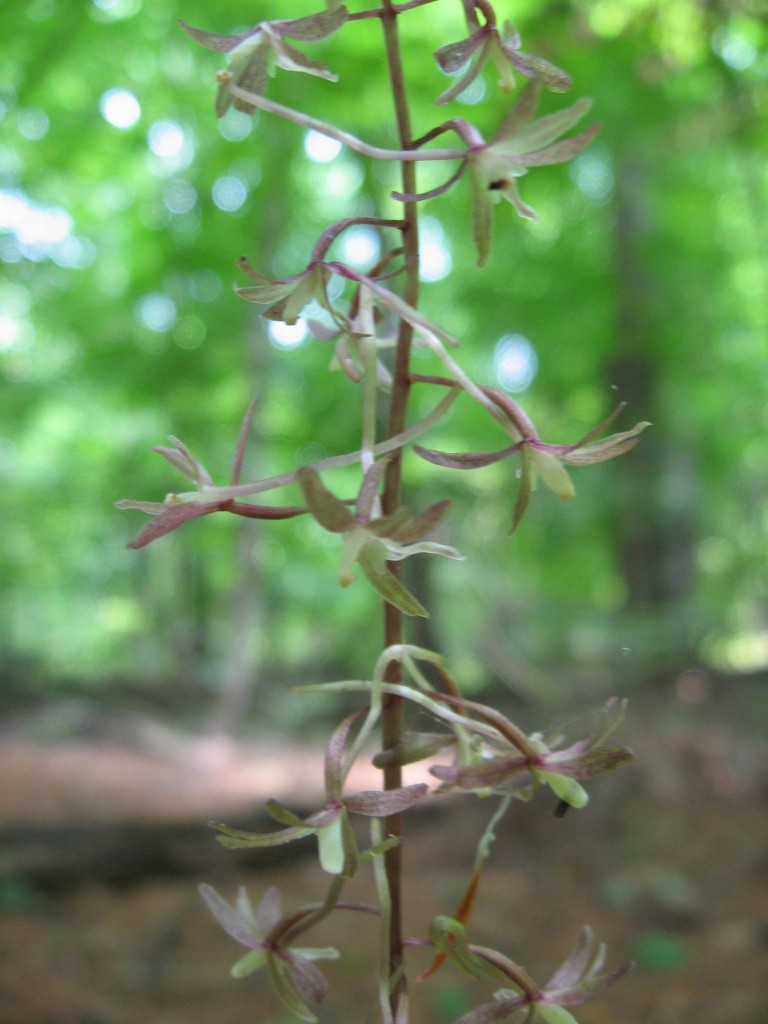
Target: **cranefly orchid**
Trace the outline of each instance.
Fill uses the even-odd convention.
[[[624,408],[622,403],[603,421],[573,444],[553,444],[542,441],[530,419],[515,401],[496,388],[484,388],[485,393],[508,415],[510,432],[516,432],[520,440],[495,452],[446,453],[415,445],[414,449],[422,458],[436,465],[456,469],[470,470],[484,467],[518,454],[521,461],[518,493],[512,516],[511,532],[515,532],[522,521],[538,479],[562,499],[567,500],[575,496],[575,489],[565,466],[581,466],[610,460],[632,449],[639,440],[639,436],[650,424],[644,421],[636,424],[633,428],[602,438],[598,437]]]
[[[323,807],[302,819],[276,800],[267,802],[267,809],[274,819],[286,827],[271,833],[244,832],[219,823],[213,823],[219,834],[219,842],[230,848],[263,848],[283,845],[313,834],[317,837],[320,865],[327,873],[349,877],[355,873],[359,857],[356,841],[348,818],[349,812],[370,817],[384,817],[401,812],[423,798],[429,790],[426,784],[418,783],[387,791],[362,791],[347,795],[342,792],[346,774],[344,766],[347,741],[351,727],[360,716],[357,712],[344,720],[333,732],[326,751],[325,766],[326,802]]]

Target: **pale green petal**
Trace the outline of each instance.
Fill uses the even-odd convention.
[[[540,476],[545,485],[561,498],[566,500],[575,496],[575,489],[567,472],[554,455],[534,449],[530,449],[535,472]]]
[[[230,971],[232,977],[238,978],[242,978],[252,973],[264,965],[268,954],[266,950],[260,949],[253,949],[248,952],[233,965]]]
[[[488,55],[495,66],[499,74],[498,84],[502,91],[506,93],[510,93],[514,91],[515,85],[515,81],[511,65],[496,36],[491,38]]]
[[[337,960],[341,957],[339,951],[334,947],[292,947],[292,951],[295,955],[308,960]]]
[[[352,528],[344,540],[342,555],[337,574],[337,580],[340,586],[345,587],[349,586],[355,579],[354,566],[361,552],[366,545],[372,543],[371,536],[363,527],[358,525]]]
[[[343,814],[340,814],[327,825],[320,829],[317,834],[318,838],[319,856],[321,866],[326,872],[337,875],[342,873],[345,863],[345,855],[343,839]]]
[[[577,1020],[567,1010],[560,1006],[552,1004],[545,1004],[537,1003],[533,1020],[534,1024],[542,1023],[540,1024],[578,1024]]]
[[[574,779],[558,773],[544,771],[539,769],[533,769],[533,774],[543,783],[547,784],[558,797],[571,806],[578,809],[583,808],[589,802],[589,796],[585,789]]]
[[[415,554],[433,554],[458,560],[464,560],[465,556],[453,547],[435,542],[424,541],[406,545],[402,545],[388,538],[380,538],[387,550],[387,560],[394,561],[399,561]]]

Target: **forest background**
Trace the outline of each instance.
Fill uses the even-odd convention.
[[[176,19],[220,32],[273,15],[267,4],[116,0],[77,3],[31,0],[0,6],[0,29],[10,42],[1,97],[0,277],[0,471],[3,481],[3,542],[0,551],[0,632],[6,700],[27,691],[95,694],[109,683],[156,692],[174,682],[199,696],[194,707],[234,723],[246,705],[274,722],[288,713],[285,682],[362,672],[380,638],[367,635],[375,595],[359,584],[339,592],[334,579],[335,549],[308,518],[277,524],[202,519],[138,555],[125,549],[144,517],[112,509],[122,496],[158,499],[181,483],[148,448],[175,433],[224,481],[238,421],[253,394],[259,399],[245,480],[354,447],[355,422],[343,427],[344,379],[313,385],[314,370],[328,364],[331,350],[302,331],[273,332],[232,291],[239,254],[276,276],[300,270],[310,243],[330,217],[387,206],[390,176],[317,138],[266,116],[230,113],[218,124],[211,113],[215,58],[191,44]],[[539,224],[508,218],[497,226],[493,264],[479,274],[467,235],[468,193],[458,186],[426,207],[425,303],[462,339],[462,355],[474,376],[512,391],[554,442],[577,438],[621,400],[629,405],[618,429],[645,418],[655,425],[631,457],[576,475],[578,499],[564,507],[548,492],[537,496],[536,513],[511,540],[505,538],[513,480],[505,463],[460,476],[408,462],[405,478],[418,506],[446,493],[454,499],[451,539],[469,558],[465,567],[420,560],[418,586],[432,591],[434,644],[460,660],[463,677],[484,686],[479,649],[501,682],[531,698],[634,683],[695,666],[726,673],[761,670],[768,664],[765,586],[767,444],[765,387],[768,314],[768,60],[764,3],[679,0],[521,0],[507,7],[528,48],[566,67],[604,125],[598,141],[567,167],[543,168],[525,182],[527,200],[542,214]],[[273,80],[270,95],[365,135],[386,91],[371,29],[340,33],[345,80],[336,85],[289,74]],[[442,19],[414,16],[404,21],[412,94],[433,98],[446,79],[424,52],[461,36],[460,4]],[[494,448],[483,417],[461,408],[430,439],[436,448]],[[344,258],[365,262],[378,242],[362,227],[344,236]],[[290,17],[314,9],[297,0]]]
[[[639,752],[625,791],[608,790],[570,839],[582,852],[563,865],[547,829],[529,839],[544,880],[539,896],[548,936],[565,935],[582,899],[641,965],[609,1009],[586,1010],[585,1020],[722,1024],[764,1017],[765,853],[768,621],[766,617],[768,294],[768,6],[764,0],[509,0],[498,12],[513,19],[526,49],[566,68],[604,126],[596,142],[569,165],[538,169],[522,183],[539,223],[498,216],[491,265],[478,272],[470,242],[468,192],[459,186],[424,206],[423,305],[461,339],[460,358],[473,377],[511,391],[553,442],[577,439],[621,401],[629,406],[615,429],[653,422],[627,457],[573,473],[578,496],[565,506],[543,488],[517,534],[506,538],[515,482],[506,462],[463,475],[406,460],[407,501],[417,507],[451,496],[450,539],[469,559],[407,561],[408,584],[434,611],[413,639],[444,652],[469,694],[495,689],[529,721],[561,721],[612,694],[633,697],[625,736]],[[169,756],[189,753],[178,734],[256,740],[292,734],[313,748],[329,704],[295,697],[291,685],[367,674],[381,642],[370,627],[378,598],[363,580],[342,591],[335,582],[338,548],[307,518],[264,524],[224,516],[198,520],[138,553],[125,548],[147,519],[113,507],[120,498],[159,499],[183,484],[150,448],[174,433],[224,483],[240,418],[254,393],[259,399],[243,479],[261,477],[357,446],[356,428],[342,413],[347,379],[325,375],[330,346],[264,321],[233,293],[240,254],[276,278],[300,270],[319,231],[333,218],[386,209],[395,174],[266,115],[212,114],[218,59],[184,36],[177,19],[209,31],[234,32],[267,17],[308,15],[318,4],[230,0],[5,0],[0,6],[5,72],[0,88],[0,673],[0,731],[35,743],[0,773],[3,843],[26,817],[77,820],[75,788],[87,813],[129,814],[166,791],[138,773],[139,800],[105,798],[79,761],[44,763],[41,750],[137,716],[166,726],[151,741]],[[188,877],[176,893],[67,895],[60,932],[11,869],[0,880],[0,940],[9,956],[0,987],[14,1022],[159,1019],[213,1020],[188,975],[196,970],[217,1000],[231,952],[223,938],[219,962],[209,967],[211,932],[174,948],[177,991],[166,1005],[158,993],[152,942],[176,921],[201,919]],[[372,141],[371,122],[390,118],[374,26],[360,22],[315,51],[343,77],[338,84],[284,74],[271,81],[269,95]],[[430,103],[448,84],[428,53],[463,36],[459,3],[401,19],[418,135],[435,122]],[[425,443],[443,450],[493,450],[498,438],[469,403],[459,403]],[[353,265],[370,262],[377,238],[362,228],[343,236],[343,258]],[[200,825],[207,814],[181,798],[175,791],[175,811],[195,821],[193,849],[215,846]],[[491,133],[476,88],[453,105]],[[109,859],[85,858],[80,838],[75,861],[99,880]],[[631,867],[595,880],[613,848]],[[252,1001],[239,994],[228,1020],[252,1020]],[[522,904],[533,883],[520,865],[511,884]],[[678,992],[657,984],[656,970],[681,970]],[[76,935],[79,952],[61,953],[64,936]]]

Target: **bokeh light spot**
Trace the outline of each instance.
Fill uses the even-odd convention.
[[[247,198],[247,188],[242,179],[234,175],[223,175],[216,180],[212,188],[212,197],[215,204],[220,210],[227,212],[235,212],[243,206]]]
[[[314,130],[310,130],[305,135],[303,144],[305,153],[310,160],[319,163],[328,163],[337,157],[341,151],[343,145],[336,140]]]
[[[120,129],[127,129],[133,127],[138,121],[141,115],[141,106],[133,93],[123,88],[112,88],[103,93],[99,102],[100,113],[105,120],[113,126]]]
[[[148,329],[157,333],[162,333],[171,329],[175,325],[177,314],[175,305],[171,298],[163,293],[157,292],[145,295],[137,302],[136,309],[137,319]]]
[[[503,336],[497,343],[494,350],[493,365],[496,379],[504,390],[514,393],[523,391],[528,388],[535,376],[538,368],[538,359],[531,342],[520,333]]]
[[[286,350],[296,348],[305,343],[309,336],[305,323],[301,318],[293,326],[278,321],[270,322],[268,329],[269,338],[274,347]]]

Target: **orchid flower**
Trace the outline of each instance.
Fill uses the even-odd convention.
[[[345,776],[344,763],[348,734],[359,713],[355,713],[344,720],[332,734],[326,751],[325,766],[326,804],[303,820],[276,800],[269,801],[266,806],[272,817],[286,827],[273,833],[254,833],[241,831],[219,823],[212,824],[221,834],[217,837],[222,845],[231,848],[264,848],[286,844],[313,834],[317,837],[320,863],[323,870],[331,874],[351,877],[355,872],[359,856],[353,832],[349,820],[349,812],[372,817],[385,817],[405,810],[426,795],[428,787],[422,783],[384,791],[363,791],[343,796],[343,785]]]
[[[564,71],[542,58],[527,54],[520,50],[521,38],[509,22],[505,22],[501,32],[490,22],[481,27],[473,13],[470,28],[477,29],[465,39],[446,45],[435,51],[435,58],[442,71],[448,74],[457,75],[464,71],[455,83],[435,100],[436,105],[446,104],[464,92],[476,79],[488,60],[494,64],[499,74],[499,87],[506,93],[511,92],[515,86],[513,68],[527,77],[541,82],[553,92],[566,92],[572,81]]]
[[[521,199],[516,181],[531,167],[562,163],[575,157],[593,140],[601,126],[596,122],[575,136],[555,141],[578,122],[589,110],[592,101],[583,98],[570,107],[532,121],[540,98],[540,85],[535,81],[527,84],[502,122],[495,136],[489,143],[471,148],[468,157],[473,196],[473,233],[478,255],[478,266],[485,266],[490,254],[493,213],[493,206],[501,197],[510,202],[522,218],[538,220],[536,212]]]
[[[591,735],[564,748],[558,748],[556,741],[547,743],[539,732],[527,736],[497,711],[480,704],[459,698],[443,696],[442,699],[494,725],[506,742],[505,748],[479,752],[469,764],[449,766],[437,765],[430,768],[430,773],[450,788],[481,792],[511,793],[522,800],[529,800],[542,785],[548,785],[563,804],[576,808],[584,808],[590,797],[580,782],[620,767],[632,759],[632,752],[626,746],[604,746],[603,741],[619,725],[627,703],[614,698],[607,702],[597,727]]]
[[[621,403],[609,416],[574,444],[564,445],[546,443],[540,439],[533,424],[517,403],[497,389],[485,387],[484,392],[502,409],[508,413],[511,426],[521,439],[512,445],[495,452],[485,453],[445,453],[414,445],[414,451],[427,461],[442,467],[467,470],[485,467],[513,455],[521,457],[520,483],[512,518],[511,534],[519,527],[539,478],[564,501],[575,496],[575,489],[564,465],[580,466],[609,460],[627,452],[637,444],[639,434],[651,424],[645,421],[639,422],[630,430],[613,434],[601,439],[595,439],[615,418],[624,407]]]
[[[348,326],[347,318],[334,309],[328,294],[328,284],[332,273],[322,261],[313,259],[302,273],[279,279],[271,279],[252,269],[246,259],[242,258],[239,262],[240,269],[256,284],[235,289],[236,293],[248,301],[268,306],[261,314],[265,319],[284,322],[289,325],[294,325],[302,310],[313,301],[317,301],[331,316],[340,329]]]
[[[303,1021],[314,1022],[318,1019],[310,1007],[321,1005],[327,992],[327,984],[322,974],[312,961],[338,959],[340,953],[332,947],[287,949],[280,941],[284,921],[290,922],[294,915],[282,916],[280,908],[280,897],[277,888],[269,887],[254,912],[245,888],[240,888],[235,908],[222,898],[211,886],[203,884],[198,889],[219,923],[230,936],[250,950],[231,967],[232,976],[242,978],[263,966],[267,968],[274,991],[288,1009]]]
[[[600,129],[600,123],[594,123],[578,134],[564,139],[559,138],[574,126],[590,109],[591,101],[585,97],[569,107],[532,121],[540,99],[541,89],[539,81],[531,81],[522,90],[515,103],[503,119],[493,139],[487,143],[476,127],[462,118],[453,118],[418,140],[422,144],[450,129],[459,134],[466,147],[461,163],[446,182],[424,193],[393,192],[393,197],[404,202],[418,202],[443,194],[469,169],[472,188],[472,213],[473,235],[478,257],[477,266],[484,267],[490,257],[494,205],[501,198],[508,199],[521,217],[534,221],[538,219],[536,211],[522,200],[516,182],[531,167],[563,163],[578,155],[593,139]]]
[[[358,563],[369,581],[386,600],[408,615],[429,616],[421,604],[387,568],[386,561],[398,561],[419,553],[434,554],[456,559],[462,558],[458,551],[446,545],[422,539],[439,524],[450,504],[447,500],[436,503],[421,513],[414,513],[404,507],[387,516],[378,515],[378,489],[386,467],[386,460],[378,460],[365,474],[353,511],[325,487],[316,471],[307,466],[298,470],[297,479],[310,512],[321,526],[330,532],[346,534],[337,579],[341,586],[347,586],[354,581],[353,565]]]
[[[134,549],[140,549],[157,539],[175,530],[191,519],[210,514],[217,511],[225,511],[246,518],[277,520],[291,518],[306,513],[306,508],[294,506],[264,506],[235,501],[231,498],[214,500],[188,499],[173,493],[167,495],[163,502],[147,502],[124,499],[116,503],[116,507],[123,509],[138,509],[156,518],[145,526],[127,547]],[[194,483],[198,491],[204,493],[207,487],[213,487],[213,481],[205,468],[179,439],[171,436],[173,447],[156,446],[152,449],[160,454],[175,468]],[[233,463],[231,482],[235,486],[239,479],[247,436],[255,405],[251,403],[243,421]]]
[[[279,20],[261,22],[242,34],[224,35],[195,29],[180,20],[181,27],[196,41],[210,50],[227,54],[229,69],[220,85],[216,100],[216,115],[221,118],[232,104],[238,110],[251,113],[252,107],[233,97],[227,86],[227,82],[233,82],[239,87],[260,95],[265,92],[268,78],[276,67],[292,71],[303,72],[335,82],[339,79],[321,62],[310,59],[286,42],[286,37],[307,41],[321,40],[335,32],[347,19],[348,13],[342,5],[334,9],[294,20]]]
[[[592,929],[586,926],[582,928],[571,953],[544,986],[540,987],[523,968],[495,950],[468,943],[464,926],[453,918],[439,917],[432,922],[431,935],[434,944],[467,973],[473,976],[489,976],[505,980],[505,986],[494,993],[492,1001],[481,1005],[462,1016],[455,1024],[494,1024],[507,1019],[513,1024],[579,1024],[565,1007],[579,1004],[603,992],[614,984],[631,969],[632,964],[625,964],[611,972],[601,973],[605,959],[605,947],[602,943],[595,949]]]

